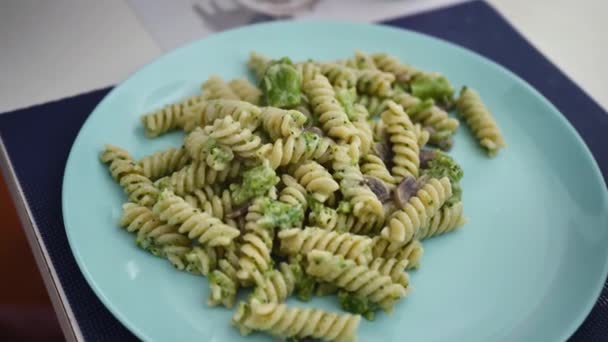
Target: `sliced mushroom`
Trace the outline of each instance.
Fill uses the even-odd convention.
[[[452,138],[453,137],[447,137],[438,141],[436,144],[441,150],[445,151],[449,151],[453,146],[454,142]]]
[[[437,154],[435,150],[426,149],[422,149],[419,154],[420,164],[420,168],[428,168],[429,166],[429,162],[435,158]]]
[[[435,134],[437,132],[433,127],[429,126],[425,126],[424,125],[423,130],[427,131],[431,135]]]
[[[365,181],[368,186],[380,201],[384,203],[390,199],[390,193],[389,191],[382,181],[375,177],[364,175]]]
[[[233,219],[240,217],[244,215],[248,212],[248,209],[251,204],[252,203],[248,202],[233,210],[233,211],[227,214],[226,213],[226,218]]]
[[[389,165],[392,161],[392,152],[389,145],[387,144],[381,143],[377,143],[373,145],[372,150],[376,156],[378,156],[385,164]]]
[[[395,202],[399,208],[403,208],[410,198],[416,194],[419,188],[419,184],[414,176],[406,176],[399,184],[395,189],[393,193],[393,198]]]

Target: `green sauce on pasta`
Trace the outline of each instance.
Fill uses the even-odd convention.
[[[351,121],[355,119],[355,115],[354,106],[357,96],[356,89],[354,88],[339,88],[336,92],[336,98],[343,108],[348,117]]]

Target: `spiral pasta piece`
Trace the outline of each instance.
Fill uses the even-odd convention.
[[[439,209],[452,194],[452,189],[450,181],[446,176],[439,180],[432,178],[417,192],[415,196],[411,197],[402,209],[398,210],[392,214],[387,225],[381,232],[382,237],[392,242],[405,244],[417,236],[419,230],[429,222],[430,218],[436,214]]]
[[[364,106],[363,106],[357,104],[354,106],[354,110],[356,119],[352,121],[353,125],[356,130],[356,135],[359,139],[359,144],[360,154],[367,154],[372,146],[374,139],[372,130],[366,119],[368,115],[367,111]]]
[[[213,75],[207,80],[202,84],[201,88],[203,92],[203,98],[206,100],[215,100],[219,99],[226,100],[240,100],[239,96],[234,92],[232,90],[230,86],[221,78],[216,75]]]
[[[318,63],[319,68],[321,73],[326,77],[333,86],[349,88],[355,86],[357,83],[357,76],[358,78],[357,70],[346,66],[334,63]]]
[[[409,284],[409,277],[405,270],[408,264],[408,259],[398,259],[392,258],[388,259],[380,258],[375,258],[369,265],[369,269],[378,271],[382,275],[391,277],[392,281],[403,286],[407,288]]]
[[[378,69],[374,62],[372,57],[364,52],[359,50],[356,50],[353,58],[347,60],[346,65],[360,70],[367,69],[377,70]]]
[[[286,255],[291,256],[308,253],[312,250],[317,249],[327,251],[355,261],[359,264],[368,264],[371,259],[371,245],[372,241],[369,237],[346,233],[340,233],[319,228],[313,227],[308,227],[304,229],[294,228],[285,230],[281,230],[278,234],[280,241],[280,252]]]
[[[260,137],[247,128],[242,128],[239,122],[234,120],[232,117],[228,116],[221,119],[216,119],[212,126],[207,126],[204,128],[204,132],[207,136],[218,144],[228,147],[237,155],[244,158],[253,158],[257,156],[257,153],[262,143]],[[188,147],[187,140],[186,141],[186,147]]]
[[[353,214],[360,219],[369,216],[379,217],[383,215],[383,209],[381,203],[373,192],[369,188],[366,184],[362,174],[358,166],[357,161],[352,159],[347,147],[337,145],[334,149],[334,159],[332,165],[334,172],[334,178],[340,180],[340,188],[345,200],[351,203],[353,208]]]
[[[123,213],[119,224],[129,232],[137,232],[137,236],[136,241],[138,246],[148,251],[157,256],[165,257],[169,246],[190,246],[190,239],[178,232],[178,227],[174,225],[164,224],[152,212],[149,208],[130,202],[122,205]]]
[[[155,203],[159,193],[158,189],[154,186],[150,179],[145,176],[142,167],[135,163],[130,154],[124,149],[111,145],[105,145],[103,150],[100,154],[100,160],[104,163],[109,164],[108,168],[112,177],[119,183],[128,196],[130,201],[146,206],[150,206]]]
[[[189,252],[185,254],[184,258],[186,262],[185,270],[191,273],[206,276],[216,268],[217,262],[217,256],[215,251],[213,248],[197,246],[194,246]]]
[[[283,138],[300,134],[304,125],[308,119],[307,116],[296,110],[286,110],[274,107],[262,107],[262,124],[264,129],[272,140]]]
[[[302,273],[302,271],[298,264],[294,263],[295,264],[280,263],[279,268],[268,271],[264,276],[263,281],[257,285],[252,295],[252,297],[264,303],[271,302],[279,303],[283,302],[292,294],[295,289],[298,275]]]
[[[464,119],[476,137],[480,144],[487,152],[491,156],[495,155],[499,149],[506,146],[504,139],[495,119],[482,101],[478,93],[471,88],[464,87],[459,97],[456,102],[456,107],[460,116]]]
[[[421,105],[422,100],[406,92],[401,92],[392,96],[392,100],[402,106],[412,121],[420,124],[426,127],[430,127],[439,132],[447,131],[448,132],[454,132],[459,126],[459,120],[449,117],[447,112],[434,104],[425,109],[418,109],[417,107]]]
[[[248,63],[247,62],[248,67],[253,73],[258,81],[263,78],[267,67],[270,62],[270,58],[259,53],[255,52],[251,52],[249,56]]]
[[[420,149],[426,145],[429,141],[430,137],[430,132],[426,129],[423,128],[421,124],[417,123],[415,124],[414,125],[414,131],[417,137],[417,142]]]
[[[363,175],[374,177],[382,181],[385,185],[389,191],[393,189],[397,182],[393,176],[392,176],[387,167],[381,158],[375,155],[370,153],[363,156],[361,159],[360,169]]]
[[[261,121],[262,111],[259,107],[247,102],[238,100],[210,100],[199,103],[188,108],[187,112],[183,118],[183,128],[187,133],[199,126],[203,127],[214,123],[218,119],[224,118],[229,116],[240,123],[241,127],[254,131],[260,125]]]
[[[228,84],[231,90],[238,96],[240,100],[248,102],[258,106],[262,95],[262,92],[254,85],[250,81],[245,78],[236,78],[238,79],[231,80]]]
[[[227,216],[233,211],[233,203],[230,191],[226,189],[222,191],[212,189],[211,186],[204,186],[203,188],[195,190],[191,193],[184,195],[184,200],[192,206],[201,210],[206,213],[226,222],[230,226],[236,227],[236,222]]]
[[[430,220],[429,224],[421,228],[418,232],[417,238],[421,240],[444,234],[452,231],[460,227],[466,223],[466,220],[463,214],[463,205],[460,201],[450,206],[444,205]]]
[[[424,251],[423,247],[419,240],[414,240],[406,244],[393,243],[379,236],[373,237],[372,248],[372,254],[374,259],[378,258],[404,260],[407,260],[406,269],[418,268]]]
[[[228,179],[237,177],[242,169],[241,161],[235,160],[227,168],[221,171],[217,171],[208,166],[204,161],[196,161],[173,173],[169,176],[163,177],[155,182],[161,188],[169,188],[176,194],[182,196],[192,192],[205,186],[223,182]]]
[[[198,240],[202,245],[211,247],[228,245],[241,234],[238,229],[229,226],[225,224],[220,220],[210,215],[200,211],[194,208],[183,199],[175,195],[170,190],[164,190],[153,208],[153,212],[163,221],[169,224],[179,225],[179,232],[183,234],[187,234],[189,238]]]
[[[300,205],[304,211],[307,209],[308,204],[306,194],[307,196],[306,190],[303,186],[299,184],[297,180],[288,174],[285,174],[281,176],[282,183],[284,184],[284,188],[280,192],[279,197],[279,201],[294,206]]]
[[[314,161],[307,161],[297,167],[297,168],[293,174],[300,184],[310,193],[312,197],[320,202],[325,202],[333,193],[339,189],[338,183],[334,180],[329,172],[321,165]]]
[[[162,108],[146,114],[141,117],[141,122],[144,127],[146,136],[152,138],[160,135],[166,132],[183,126],[183,120],[186,113],[189,108],[205,101],[201,95],[195,95],[175,103],[167,105]]]
[[[314,79],[317,75],[321,74],[321,70],[318,64],[313,62],[303,62],[301,63],[296,63],[295,67],[301,79],[302,85]]]
[[[231,308],[235,302],[239,287],[238,283],[234,277],[222,270],[215,270],[209,274],[209,287],[210,291],[208,301],[208,306],[214,306],[221,305],[227,308]],[[219,262],[225,263],[226,259]]]
[[[325,341],[348,342],[355,342],[357,329],[361,319],[360,315],[342,314],[328,312],[318,309],[289,307],[285,304],[279,304],[275,302],[261,303],[254,298],[250,303],[241,302],[232,320],[233,325],[239,328],[243,335],[247,334],[253,330],[262,331],[279,338],[300,338],[311,337]]]
[[[399,182],[406,176],[412,176],[417,177],[419,170],[419,153],[418,138],[414,129],[414,126],[401,106],[389,101],[387,110],[382,113],[382,120],[386,126],[386,131],[389,135],[389,139],[392,144],[392,149],[394,153],[393,160],[394,165],[391,170],[397,182]]]
[[[356,135],[356,130],[350,121],[344,110],[336,98],[335,92],[327,78],[322,75],[317,75],[314,79],[304,84],[303,89],[311,104],[314,112],[318,119],[322,128],[329,137],[346,142],[350,141],[352,137]]]
[[[364,106],[367,110],[371,119],[372,118],[380,114],[386,110],[389,99],[382,97],[371,95],[363,94],[359,94],[356,101],[359,104]]]
[[[240,270],[237,275],[241,282],[250,283],[254,279],[258,284],[263,282],[263,274],[271,268],[272,259],[271,254],[273,243],[273,236],[274,232],[270,229],[265,228],[260,226],[258,222],[262,218],[263,214],[262,204],[264,199],[260,197],[255,200],[249,207],[245,220],[245,233],[242,238],[242,243],[240,247],[240,255],[239,262]]]
[[[183,147],[181,148],[170,148],[166,150],[156,152],[150,155],[144,157],[137,163],[143,168],[143,175],[153,181],[157,179],[168,175],[184,167],[191,160],[189,155]]]
[[[412,78],[420,73],[420,71],[413,67],[406,64],[402,63],[395,57],[385,53],[376,53],[371,56],[375,65],[377,66],[377,68],[385,72],[391,73],[395,75],[396,81],[403,84],[407,84]]]
[[[391,95],[393,91],[392,84],[395,80],[395,76],[390,73],[383,72],[379,70],[370,69],[358,70],[356,87],[359,92],[371,95],[385,97]]]
[[[333,143],[330,139],[322,137],[310,132],[304,132],[297,136],[290,136],[286,138],[277,139],[274,143],[265,144],[259,150],[259,156],[264,159],[268,160],[271,168],[276,169],[281,166],[298,163],[307,160],[315,160],[321,163],[328,161],[331,157],[331,147]]]
[[[319,250],[313,250],[307,253],[308,264],[306,269],[306,273],[323,281],[332,283],[339,287],[360,297],[367,298],[370,302],[378,304],[378,306],[387,312],[391,312],[395,302],[406,296],[407,292],[403,285],[393,282],[390,276],[385,275],[364,265],[358,265],[353,261],[327,251]]]

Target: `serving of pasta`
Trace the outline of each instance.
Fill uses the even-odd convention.
[[[124,148],[107,144],[99,156],[128,197],[119,224],[135,236],[136,245],[158,257],[166,259],[177,269],[206,277],[209,289],[208,305],[235,309],[231,324],[244,335],[257,331],[295,340],[355,341],[361,318],[372,320],[379,310],[388,314],[411,290],[407,271],[420,267],[424,240],[456,230],[466,223],[462,198],[462,167],[448,154],[461,118],[481,147],[490,157],[506,146],[497,122],[476,91],[466,86],[457,95],[447,78],[439,73],[419,70],[388,54],[356,52],[344,60],[295,62],[286,57],[273,59],[253,51],[247,64],[257,85],[245,77],[228,81],[213,75],[202,84],[200,93],[141,116],[141,123],[147,137],[154,138],[175,130],[185,132],[182,146],[172,146],[137,160]],[[292,296],[302,300],[335,294],[344,313],[288,305],[284,302]],[[239,292],[250,291],[245,300],[238,301]]]

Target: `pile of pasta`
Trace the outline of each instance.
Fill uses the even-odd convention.
[[[226,82],[216,75],[203,82],[200,93],[141,116],[141,123],[149,139],[177,129],[185,132],[184,143],[136,160],[127,150],[107,144],[99,157],[128,196],[119,225],[136,235],[137,246],[169,261],[175,268],[209,278],[209,306],[235,307],[240,288],[252,290],[237,306],[231,323],[244,335],[257,330],[282,338],[354,341],[361,316],[371,320],[377,311],[391,312],[396,303],[407,296],[410,286],[407,270],[419,268],[423,252],[422,241],[457,229],[465,223],[460,184],[463,171],[448,153],[460,121],[449,113],[453,108],[469,127],[483,149],[493,156],[505,144],[495,120],[474,89],[464,87],[456,97],[452,86],[442,74],[423,72],[385,53],[367,54],[357,50],[353,57],[342,60],[293,62],[288,58],[274,59],[252,52],[248,64],[258,86],[243,77]],[[284,304],[291,295],[303,300],[336,293],[346,314]]]

